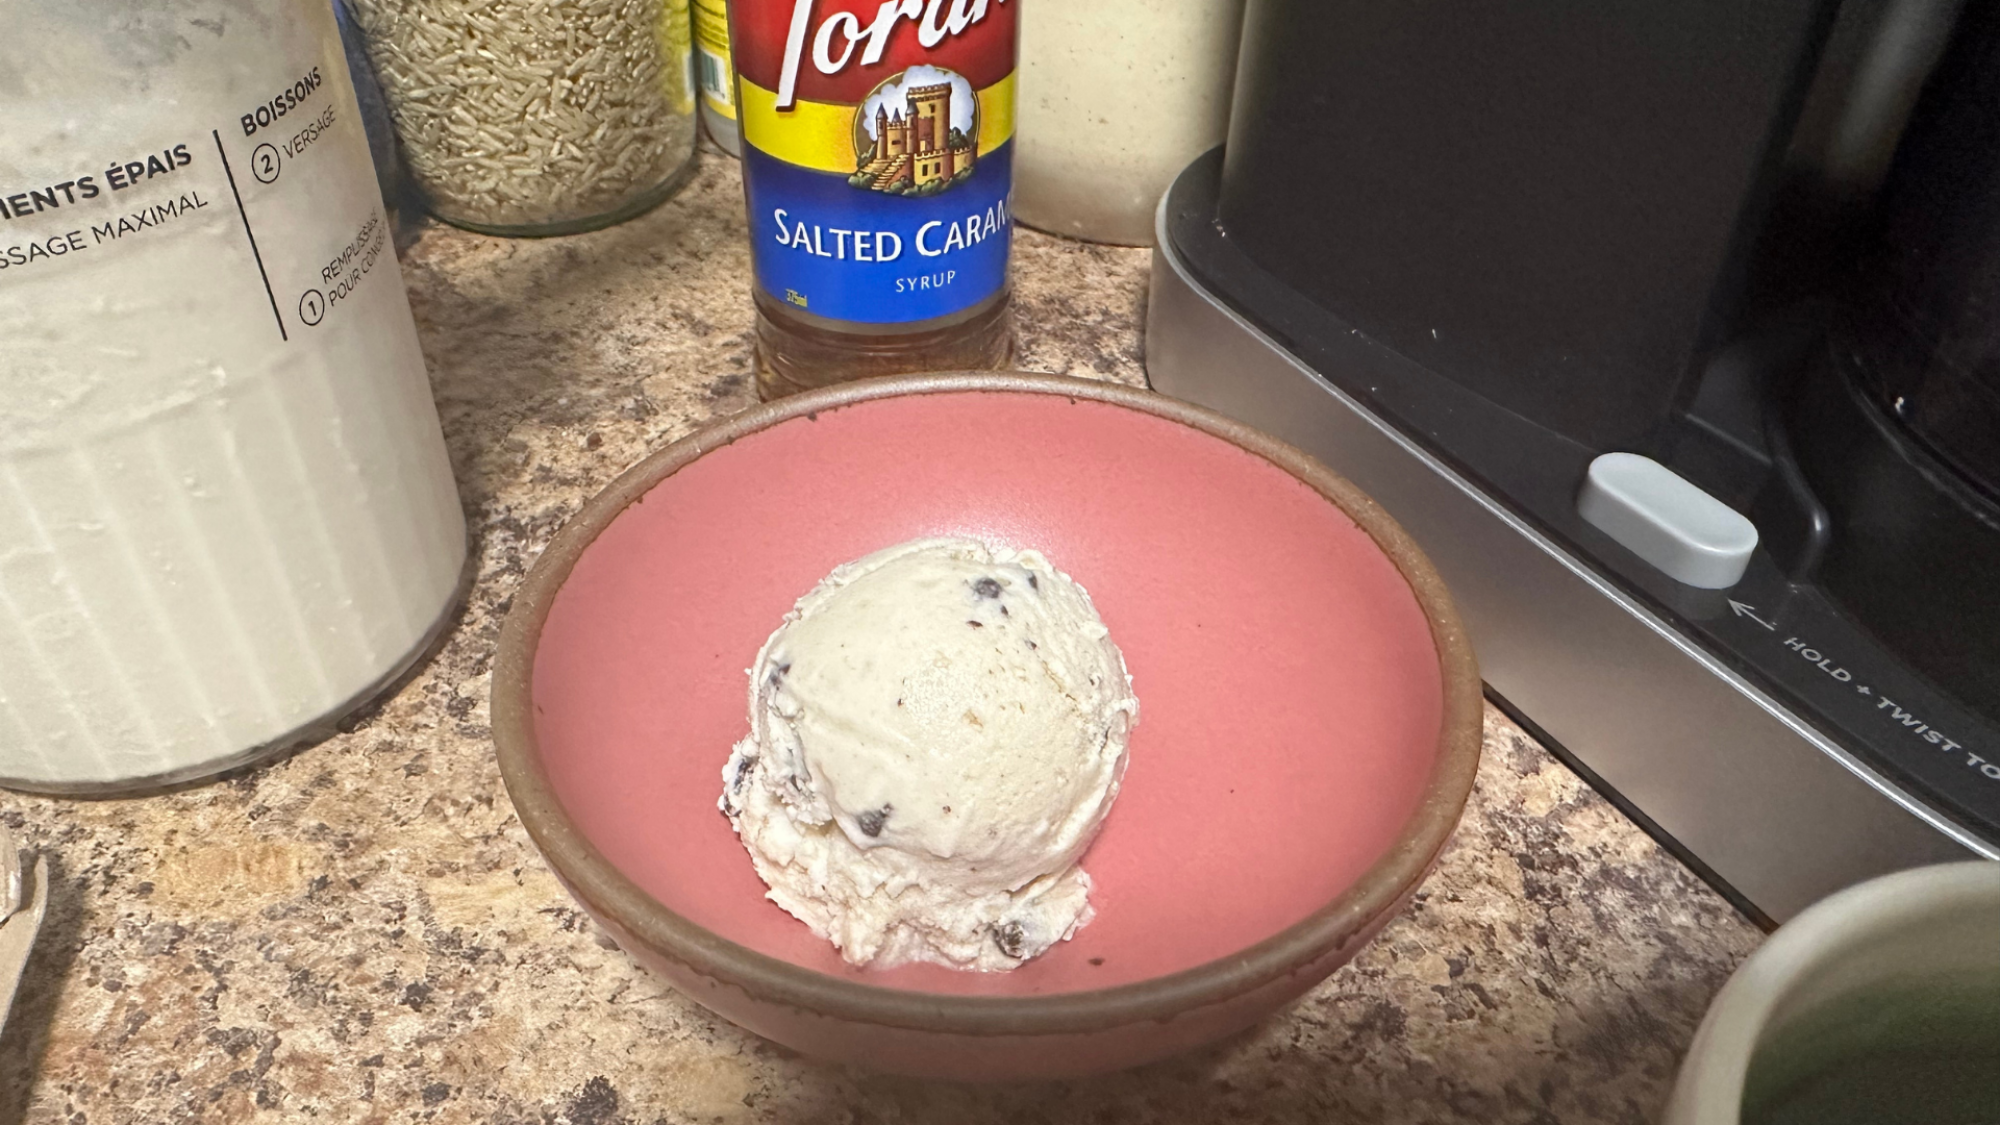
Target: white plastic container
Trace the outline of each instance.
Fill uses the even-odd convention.
[[[323,732],[421,656],[454,604],[465,560],[465,529],[331,7],[318,0],[74,0],[21,8],[0,45],[0,405],[0,785],[55,792],[113,791],[203,777]]]
[[[1224,139],[1241,32],[1243,0],[1075,0],[1022,5],[1015,166],[1015,214],[1021,221],[1044,231],[1095,241],[1137,246],[1153,244],[1153,209],[1173,178],[1192,160]]]

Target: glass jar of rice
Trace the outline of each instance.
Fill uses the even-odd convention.
[[[350,0],[394,120],[406,162],[434,215],[457,226],[499,235],[553,235],[593,229],[634,217],[675,193],[693,169],[696,133],[688,0]]]

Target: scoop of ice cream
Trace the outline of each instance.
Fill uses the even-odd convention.
[[[1031,550],[996,549],[972,540],[936,539],[901,544],[840,567],[798,602],[762,649],[750,674],[750,735],[737,744],[725,768],[721,809],[730,817],[775,902],[835,944],[850,963],[884,966],[919,960],[978,970],[1009,970],[1069,936],[1090,919],[1089,878],[1077,864],[1117,795],[1137,706],[1124,662],[1084,589]]]

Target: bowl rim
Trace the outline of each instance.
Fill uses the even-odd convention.
[[[1449,841],[1471,792],[1481,750],[1483,697],[1476,661],[1451,597],[1428,558],[1394,519],[1346,479],[1287,443],[1214,412],[1151,391],[1070,377],[1012,372],[944,372],[861,380],[817,389],[756,406],[696,430],[641,459],[585,503],[557,532],[516,589],[504,623],[491,678],[491,724],[502,778],[522,825],[572,896],[678,967],[769,1003],[851,1022],[977,1037],[1071,1034],[1155,1021],[1233,1000],[1295,973],[1362,936],[1415,889]],[[1350,886],[1297,923],[1243,950],[1164,976],[1104,988],[1039,996],[972,996],[888,988],[828,975],[758,952],[698,926],[650,896],[595,848],[562,806],[542,765],[533,721],[532,672],[543,624],[580,555],[623,510],[673,473],[707,453],[795,418],[892,397],[968,393],[1046,394],[1133,410],[1187,426],[1235,445],[1298,478],[1352,518],[1401,572],[1429,623],[1444,693],[1437,755],[1419,803],[1390,848]]]

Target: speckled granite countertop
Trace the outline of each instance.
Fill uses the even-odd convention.
[[[146,799],[72,802],[0,794],[0,817],[55,867],[51,913],[0,1047],[0,1122],[411,1121],[600,1125],[699,1122],[1646,1122],[1654,1119],[1705,1003],[1760,936],[1751,925],[1502,716],[1489,712],[1479,785],[1457,839],[1413,909],[1295,1009],[1227,1043],[1192,1056],[1101,1079],[1029,1087],[957,1088],[819,1066],[734,1029],[647,976],[574,910],[515,822],[496,770],[486,719],[489,660],[515,584],[565,516],[643,453],[752,402],[747,250],[736,165],[711,153],[693,186],[657,212],[612,230],[554,241],[502,241],[431,226],[407,252],[404,265],[476,545],[478,577],[460,621],[434,660],[346,733],[282,761],[208,786]],[[1094,247],[1021,231],[1016,240],[1022,367],[1139,383],[1147,251]]]

